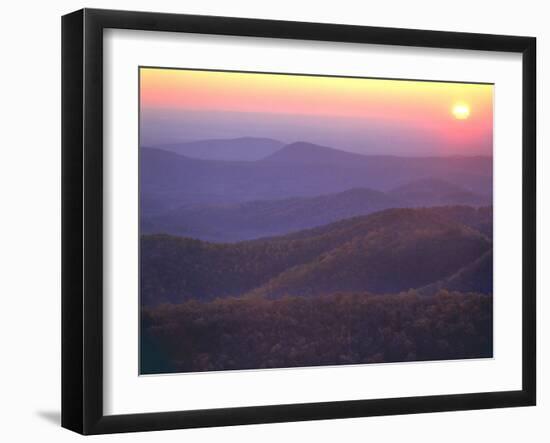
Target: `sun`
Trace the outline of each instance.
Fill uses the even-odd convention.
[[[457,103],[453,105],[452,109],[452,113],[456,119],[463,120],[468,118],[470,114],[470,108],[468,104],[464,103],[460,102],[462,103]]]

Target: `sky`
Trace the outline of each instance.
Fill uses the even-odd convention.
[[[491,155],[493,139],[493,85],[441,82],[254,73],[152,68],[140,68],[140,142],[142,146],[160,146],[164,144],[207,139],[247,137],[266,137],[286,142],[305,141],[357,153],[416,156],[439,155]]]

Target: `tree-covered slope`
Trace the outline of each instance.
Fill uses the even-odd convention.
[[[218,244],[164,235],[143,236],[141,240],[141,288],[142,304],[155,305],[165,302],[179,302],[190,299],[210,300],[220,297],[249,294],[276,297],[284,295],[319,295],[339,291],[367,291],[373,293],[388,293],[426,286],[451,276],[492,249],[491,240],[483,233],[473,227],[482,224],[487,215],[485,210],[478,210],[466,207],[443,208],[393,209],[344,220],[317,228],[298,232],[289,235],[229,244]]]
[[[477,358],[490,358],[493,354],[492,296],[483,294],[440,291],[433,295],[420,296],[413,291],[399,294],[379,296],[363,293],[338,293],[316,297],[285,297],[274,299],[259,297],[218,299],[209,303],[192,300],[176,305],[164,305],[142,309],[141,346],[141,372],[147,374],[177,372],[274,368],[288,367]]]

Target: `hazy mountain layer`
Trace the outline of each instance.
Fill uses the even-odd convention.
[[[255,161],[266,157],[272,154],[281,148],[285,144],[279,141],[267,138],[242,137],[233,139],[222,139],[202,140],[190,142],[176,143],[159,146],[157,148],[177,153],[191,158],[209,160],[248,161]]]
[[[488,198],[464,190],[457,186],[441,180],[423,180],[405,185],[387,193],[363,188],[356,188],[339,193],[312,197],[298,197],[288,199],[212,205],[195,205],[180,208],[156,216],[142,217],[141,229],[143,233],[164,233],[218,242],[231,242],[285,234],[291,232],[314,227],[358,215],[365,215],[385,209],[407,207],[453,205],[465,204],[477,206],[490,203]]]
[[[365,156],[305,143],[296,143],[286,146],[269,157],[255,161],[229,161],[196,159],[157,149],[140,148],[140,199],[142,215],[149,216],[193,205],[221,205],[251,201],[283,199],[298,197],[312,197],[341,192],[355,188],[367,188],[382,191],[387,191],[415,180],[431,178],[441,179],[459,186],[467,193],[474,193],[489,199],[492,194],[492,159],[488,157],[436,157],[414,158],[387,156]]]
[[[221,205],[202,205],[180,208],[158,216],[144,218],[142,222],[142,233],[165,233],[196,238],[209,241],[230,242],[278,235],[322,225],[338,220],[358,215],[363,215],[389,208],[406,206],[403,202],[397,198],[379,191],[358,188],[339,193],[313,197],[299,197],[279,200],[259,201]]]

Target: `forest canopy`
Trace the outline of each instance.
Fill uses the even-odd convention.
[[[464,293],[441,290],[433,295],[419,295],[415,290],[396,294],[376,295],[365,293],[336,293],[314,297],[288,296],[272,299],[260,296],[252,297],[220,298],[210,302],[191,300],[177,305],[167,304],[144,308],[142,312],[142,338],[141,373],[187,372],[221,370],[393,362],[493,357],[492,296],[478,293]]]

